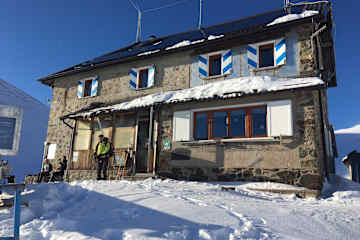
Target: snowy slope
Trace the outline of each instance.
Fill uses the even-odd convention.
[[[17,182],[23,181],[25,175],[28,174],[39,172],[41,164],[43,149],[48,121],[49,111],[48,107],[29,95],[18,89],[6,81],[0,79],[0,105],[6,105],[22,107],[24,112],[22,130],[19,148],[19,152],[17,156],[4,156],[3,158],[8,160],[11,167],[13,167],[11,174],[15,174]]]
[[[22,239],[33,240],[51,239],[96,240],[102,239],[113,240],[168,239],[173,240],[188,239],[193,240],[200,239],[204,240],[215,239],[225,240],[250,239],[360,239],[360,233],[358,229],[360,222],[360,193],[353,190],[360,189],[360,185],[352,183],[350,190],[345,187],[328,199],[299,199],[294,196],[283,196],[275,194],[260,193],[248,190],[254,184],[233,183],[237,191],[224,191],[220,190],[218,183],[203,183],[168,180],[150,180],[140,182],[114,181],[93,181],[75,182],[71,184],[58,183],[54,184],[45,184],[29,186],[25,197],[29,202],[29,207],[23,209],[21,231]],[[0,210],[0,236],[8,234],[11,229],[10,210]],[[280,187],[275,184],[266,184],[262,187]]]
[[[348,170],[345,166],[341,161],[343,157],[344,157],[352,151],[355,150],[360,151],[360,124],[358,125],[354,125],[356,126],[350,128],[337,130],[335,132],[336,136],[336,140],[339,156],[335,161],[336,161],[336,173],[339,175],[344,177],[349,178],[349,174]]]

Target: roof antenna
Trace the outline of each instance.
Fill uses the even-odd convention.
[[[139,42],[140,41],[141,27],[141,23],[142,13],[140,7],[137,6],[137,4],[136,6],[132,0],[129,0],[133,7],[137,10],[138,14],[137,30],[136,37],[136,42]]]
[[[200,5],[199,20],[199,24],[198,28],[201,29],[202,25],[202,12],[203,8],[202,10],[203,6],[203,0],[200,0]]]

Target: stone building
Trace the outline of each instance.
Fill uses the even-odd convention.
[[[354,150],[345,157],[342,160],[342,162],[349,170],[350,179],[353,181],[358,182],[360,183],[360,152],[358,152],[355,150]]]
[[[327,87],[336,87],[335,61],[332,34],[332,15],[330,3],[318,3],[293,5],[290,10],[281,9],[221,24],[187,32],[142,41],[42,78],[38,80],[54,89],[46,142],[56,144],[56,158],[67,156],[70,160],[67,176],[68,181],[79,179],[94,179],[96,164],[92,153],[100,133],[104,133],[114,144],[115,154],[109,167],[109,178],[115,178],[118,167],[124,164],[124,152],[131,149],[136,155],[126,166],[128,175],[146,174],[178,179],[208,181],[231,181],[235,180],[272,181],[293,184],[321,190],[323,178],[335,171],[331,139],[332,133],[328,120]]]

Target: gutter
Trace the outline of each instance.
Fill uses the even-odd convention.
[[[323,113],[322,98],[321,90],[319,88],[318,93],[320,95],[318,95],[320,115],[321,126],[321,130],[322,146],[323,149],[324,161],[325,175],[328,179],[329,175],[328,162],[328,158],[326,150],[325,137],[325,131],[324,124],[326,124],[324,121]]]

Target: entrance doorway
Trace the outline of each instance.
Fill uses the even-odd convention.
[[[148,150],[149,132],[149,120],[139,120],[138,125],[137,141],[136,158],[136,173],[147,173],[148,171],[148,167],[149,163],[148,158],[148,154],[149,148]]]

